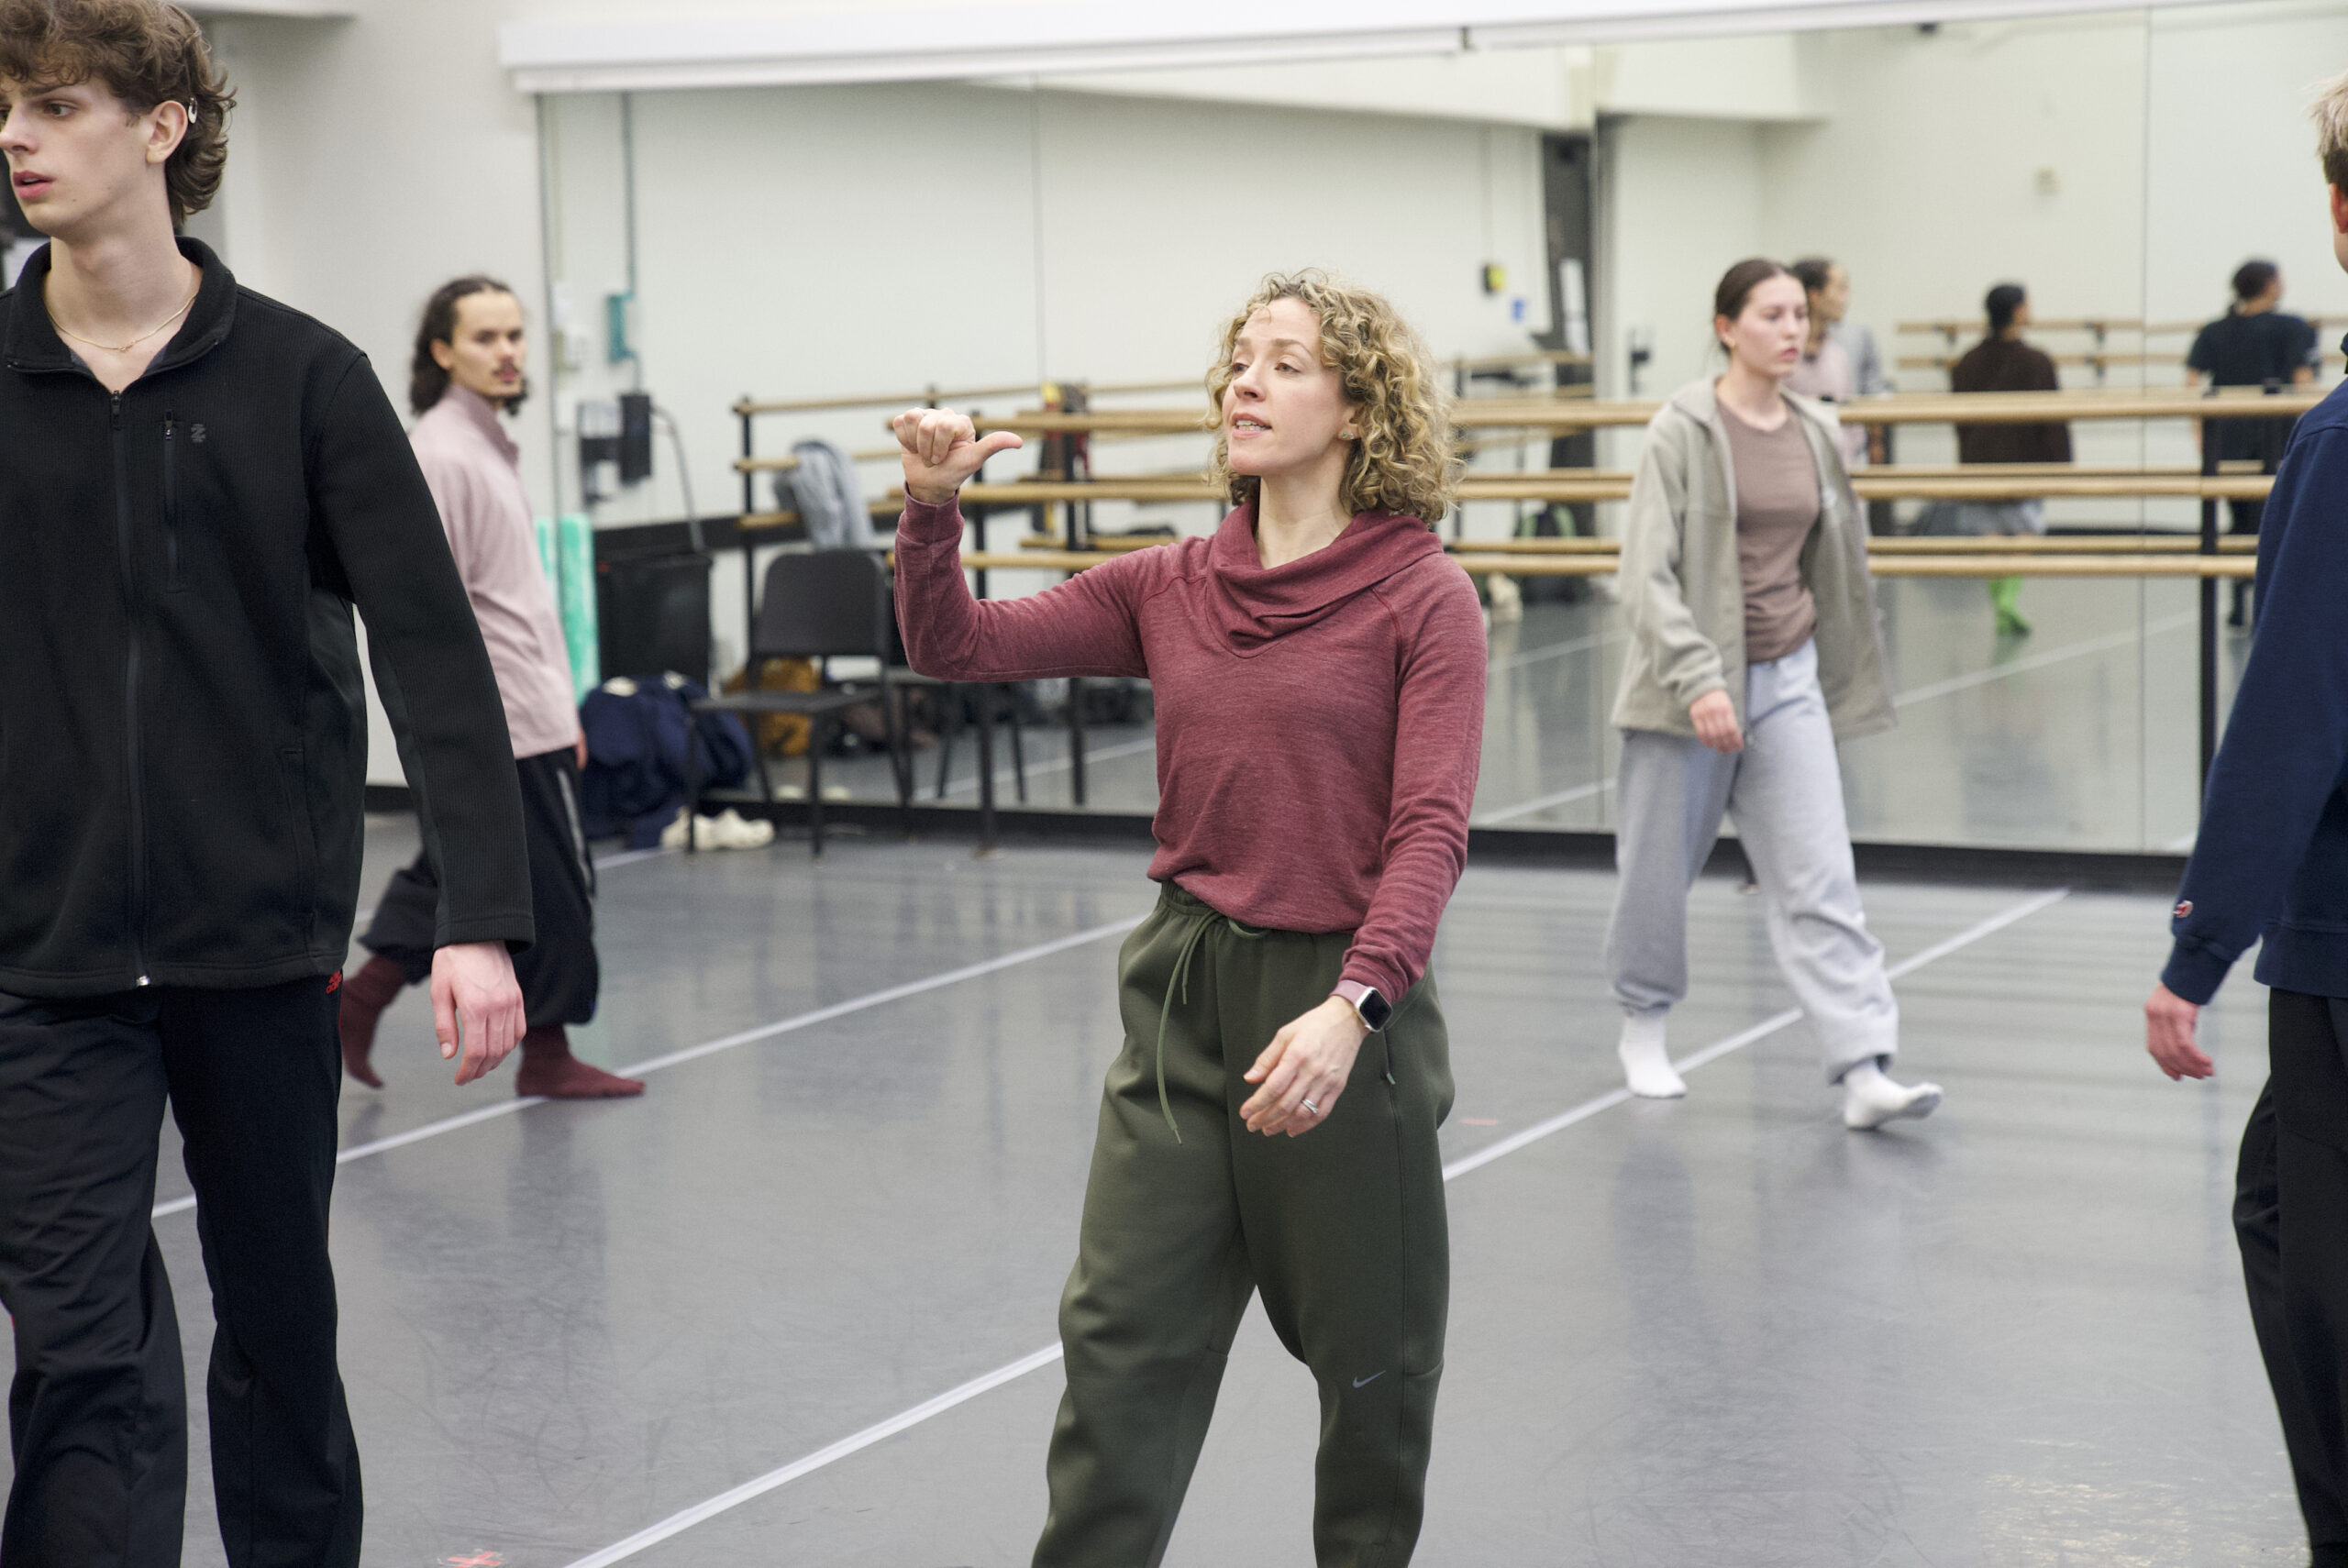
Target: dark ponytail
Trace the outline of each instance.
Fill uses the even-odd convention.
[[[2236,307],[2257,298],[2267,291],[2280,272],[2275,262],[2254,259],[2243,264],[2232,276],[2232,284]]]
[[[460,302],[468,297],[483,293],[515,293],[505,283],[488,276],[476,274],[456,279],[441,286],[427,302],[418,331],[411,370],[410,402],[412,412],[420,416],[437,404],[446,393],[451,379],[434,358],[433,346],[437,343],[454,344]],[[504,411],[510,414],[521,406],[524,393],[504,401]]]

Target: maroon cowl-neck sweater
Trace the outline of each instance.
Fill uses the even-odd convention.
[[[1421,520],[1366,513],[1324,549],[1274,569],[1260,565],[1250,505],[1230,513],[1216,533],[1113,558],[1034,597],[979,602],[969,593],[959,558],[964,525],[958,506],[909,502],[898,529],[895,593],[910,662],[930,677],[980,681],[1074,676],[1147,678],[1154,685],[1159,796],[1151,878],[1173,881],[1222,912],[1253,926],[1313,933],[1356,932],[1341,974],[1397,1002],[1424,973],[1438,922],[1464,864],[1469,809],[1479,765],[1487,654],[1479,597]]]

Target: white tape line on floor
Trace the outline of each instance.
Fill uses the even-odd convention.
[[[839,1441],[678,1513],[634,1535],[570,1562],[566,1568],[607,1568],[696,1526],[1058,1360],[1062,1352],[1057,1343],[1034,1352]],[[1627,1090],[1616,1088],[1445,1166],[1445,1183],[1632,1099]],[[1896,979],[2009,927],[2066,898],[2070,890],[2066,887],[2032,896],[1891,966],[1888,973]],[[1702,1049],[1676,1064],[1684,1074],[1789,1026],[1801,1016],[1790,1009]]]
[[[1098,925],[1060,938],[670,1053],[619,1069],[632,1077],[649,1074],[747,1044],[804,1030],[865,1010],[1008,969],[1129,932],[1146,917],[1138,916]],[[345,1165],[515,1113],[546,1101],[542,1097],[518,1097],[498,1101],[469,1112],[341,1150],[337,1164]],[[193,1210],[196,1200],[192,1195],[154,1206],[153,1219]]]

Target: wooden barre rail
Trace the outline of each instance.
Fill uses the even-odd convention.
[[[1891,555],[1870,560],[1870,569],[1877,577],[1994,578],[2018,576],[2083,578],[2180,578],[2249,579],[2254,576],[2255,560],[2238,555],[2207,556],[2175,554],[2109,555],[2067,555],[2015,553]],[[1618,569],[1613,558],[1594,553],[1578,557],[1533,558],[1487,553],[1459,553],[1451,558],[1471,575],[1524,577],[1592,577],[1611,574]],[[963,565],[969,569],[1032,569],[1080,571],[1116,558],[1110,552],[1057,551],[1014,552],[964,552]]]
[[[2163,536],[1910,536],[1871,537],[1866,545],[1871,557],[1959,554],[2097,555],[2110,554],[2193,554],[2200,549],[2198,536],[2180,533]],[[1621,540],[1608,538],[1547,537],[1453,541],[1445,548],[1456,554],[1506,555],[1516,557],[1620,556]],[[1157,537],[1095,536],[1086,549],[1069,550],[1060,540],[1046,536],[1029,536],[1019,541],[1022,551],[1108,558],[1177,541]],[[2221,554],[2254,556],[2258,543],[2254,536],[2223,536],[2218,543]]]
[[[737,532],[745,534],[787,527],[803,522],[802,514],[792,510],[746,513],[736,519]],[[903,511],[904,502],[902,492],[892,492],[867,503],[867,512],[876,519],[894,519]]]
[[[801,460],[794,456],[784,455],[771,458],[748,458],[737,459],[733,465],[734,471],[739,474],[795,471],[801,465]],[[856,462],[880,461],[897,458],[903,450],[897,446],[856,450],[848,453],[850,460]]]
[[[1840,406],[1844,423],[1861,425],[2034,424],[2102,420],[2276,418],[2296,416],[2316,406],[2329,390],[2307,385],[2267,393],[2255,389],[2223,389],[2215,395],[2184,389],[2106,392],[1899,394],[1853,400]],[[1458,428],[1534,428],[1559,430],[1645,425],[1662,405],[1658,401],[1466,400],[1453,406]],[[1206,411],[1163,409],[1069,414],[1029,410],[979,421],[980,428],[1034,434],[1112,432],[1157,435],[1200,434],[1212,429]]]
[[[2166,536],[1907,536],[1875,537],[1867,542],[1870,557],[1948,554],[2100,555],[2105,554],[2191,554],[2199,551],[2195,536],[2177,534]],[[1515,557],[1619,556],[1622,542],[1608,538],[1548,537],[1454,541],[1445,546],[1454,554],[1507,555]],[[1022,551],[1107,558],[1176,541],[1157,537],[1095,536],[1088,547],[1072,551],[1050,536],[1030,536],[1019,541]],[[2219,542],[2220,554],[2255,555],[2257,542],[2254,536],[2225,536]]]
[[[2042,499],[2262,499],[2271,491],[2273,477],[2261,474],[2135,473],[1952,475],[1911,478],[1881,470],[1862,470],[1852,482],[1859,499],[1987,501]],[[1220,493],[1205,480],[1149,479],[1125,481],[1103,479],[1086,481],[1029,480],[967,485],[962,499],[969,505],[1023,506],[1109,501],[1152,502],[1220,502]],[[1460,501],[1605,502],[1628,499],[1633,477],[1619,470],[1556,470],[1520,475],[1468,476],[1457,489]]]
[[[2099,371],[2108,367],[2131,366],[2185,366],[2183,354],[2159,354],[2132,351],[2083,351],[2049,354],[2049,359],[2059,367],[2092,368]],[[1901,355],[1895,362],[1896,368],[1905,370],[1949,370],[1963,356],[1954,353],[1939,355]],[[2321,349],[2324,359],[2337,361],[2344,356],[2337,346]]]
[[[2196,334],[2215,318],[2147,324],[2140,317],[2033,318],[2029,329],[2039,332],[2140,333],[2146,337]],[[1899,335],[1956,337],[1987,335],[1987,318],[1899,321],[1894,329]],[[2320,315],[2304,318],[2320,333],[2328,325],[2348,325],[2348,318]]]
[[[1007,386],[948,390],[933,387],[911,393],[797,400],[760,400],[746,397],[734,403],[731,412],[740,417],[785,413],[835,411],[870,407],[918,407],[933,403],[997,396],[1036,395],[1043,383],[1031,381]]]
[[[1035,394],[1047,387],[1069,387],[1096,396],[1181,391],[1204,385],[1204,373],[1184,379],[1125,382],[1099,382],[1072,378],[1050,378],[1010,385],[950,390],[932,387],[910,393],[810,399],[768,400],[744,396],[730,410],[737,416],[847,410],[867,407],[914,407],[970,398]],[[1591,355],[1568,351],[1541,349],[1498,355],[1457,357],[1437,362],[1443,372],[1469,374],[1516,368],[1591,364]]]

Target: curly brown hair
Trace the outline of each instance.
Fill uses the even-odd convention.
[[[202,29],[187,11],[167,0],[0,0],[0,76],[21,91],[57,89],[94,81],[104,85],[134,115],[144,115],[165,102],[180,102],[190,108],[190,127],[166,164],[166,182],[175,227],[209,205],[218,192],[227,159],[227,120],[236,98],[212,57]]]
[[[1340,509],[1350,515],[1376,512],[1419,518],[1433,528],[1451,508],[1463,464],[1456,453],[1447,399],[1423,339],[1383,296],[1311,268],[1292,274],[1270,274],[1223,330],[1220,353],[1206,382],[1218,429],[1209,472],[1235,506],[1257,500],[1258,480],[1230,469],[1228,437],[1220,429],[1224,396],[1236,374],[1232,367],[1238,337],[1251,315],[1279,300],[1295,299],[1312,311],[1320,324],[1323,361],[1340,374],[1344,400],[1359,407],[1362,434],[1353,446],[1340,486]]]

